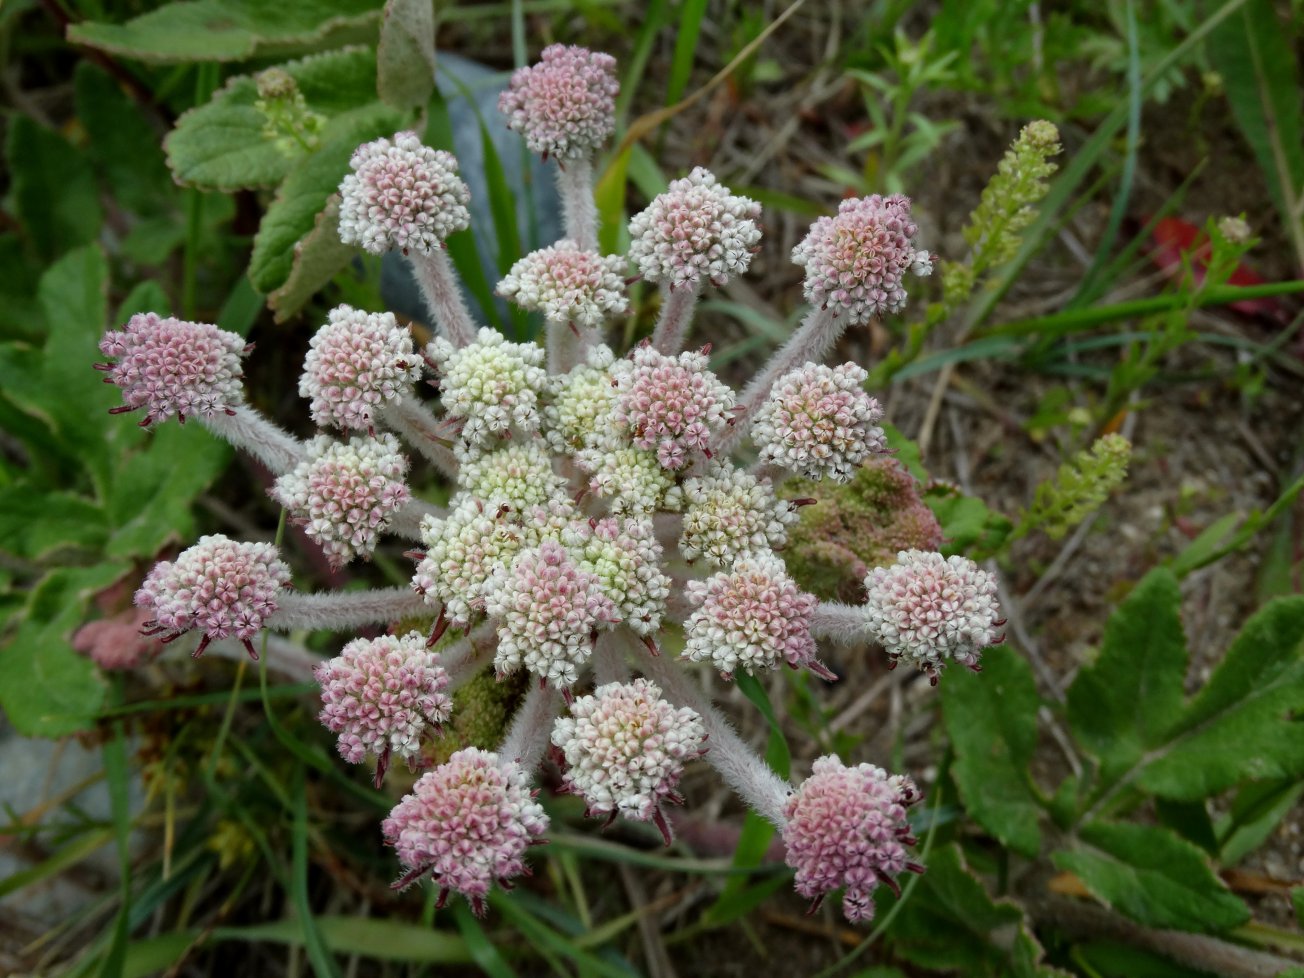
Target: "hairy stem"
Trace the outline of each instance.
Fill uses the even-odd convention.
[[[524,769],[531,772],[537,767],[549,742],[553,724],[559,712],[562,700],[556,688],[535,686],[531,688],[513,720],[510,728],[498,752],[501,760],[517,762]]]
[[[299,629],[345,631],[366,625],[385,624],[405,618],[430,616],[431,611],[422,597],[406,586],[386,589],[356,592],[325,592],[302,594],[286,591],[278,596],[279,609],[265,620],[266,627],[278,631],[286,631]]]
[[[482,622],[467,635],[439,650],[440,664],[448,674],[450,691],[457,689],[479,672],[493,646],[492,641],[496,626],[490,622]]]
[[[729,456],[750,428],[757,411],[767,398],[777,380],[785,374],[807,362],[821,363],[834,346],[846,328],[847,319],[836,315],[828,309],[812,309],[789,340],[772,358],[746,389],[739,402],[743,410],[734,424],[726,428],[717,439],[714,448],[716,454],[721,458]]]
[[[291,470],[305,458],[304,446],[294,437],[274,424],[246,403],[235,407],[233,414],[217,413],[210,416],[197,415],[199,422],[212,433],[256,458],[275,475],[281,475]]]
[[[391,533],[411,540],[422,541],[420,526],[424,517],[428,515],[441,519],[448,515],[446,510],[419,499],[411,499],[392,515],[388,529]]]
[[[708,737],[705,759],[751,808],[782,830],[786,824],[784,809],[791,790],[790,785],[776,774],[733,730],[729,723],[687,677],[681,667],[664,656],[654,656],[640,647],[642,654],[641,668],[645,674],[659,685],[668,699],[677,705],[690,707],[700,714]]]
[[[555,375],[564,375],[583,358],[583,352],[588,345],[587,338],[587,330],[577,332],[570,322],[549,319],[546,324],[547,365],[549,372]]]
[[[314,681],[314,667],[326,659],[300,645],[276,635],[269,635],[267,641],[267,669],[293,681],[302,682]],[[209,643],[205,651],[205,657],[220,657],[246,663],[249,658],[246,647],[238,640],[228,639]],[[175,643],[186,646],[184,654],[188,656],[193,652],[195,641]],[[197,632],[188,637],[198,638]]]
[[[454,453],[445,443],[438,429],[438,423],[427,407],[419,401],[410,392],[395,401],[382,403],[379,413],[382,422],[402,436],[406,442],[417,450],[445,476],[451,480],[456,478],[458,466]]]
[[[811,618],[811,635],[817,639],[827,639],[842,645],[857,645],[871,643],[878,640],[863,607],[847,605],[839,602],[821,602],[816,608]]]
[[[698,289],[694,287],[683,287],[676,289],[663,285],[661,289],[662,305],[652,339],[653,348],[666,355],[676,355],[683,347],[698,298]]]
[[[627,683],[630,676],[630,671],[623,654],[624,644],[617,640],[615,633],[609,631],[601,634],[591,660],[594,674],[595,685],[599,686],[614,683]]]
[[[587,158],[558,161],[557,185],[562,207],[565,233],[566,237],[576,242],[580,250],[597,251],[598,215],[594,195],[592,159]]]
[[[446,250],[440,248],[428,254],[413,252],[407,256],[416,280],[435,325],[455,347],[464,347],[473,341],[477,331],[465,303]]]

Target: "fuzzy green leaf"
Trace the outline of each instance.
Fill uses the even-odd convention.
[[[1153,752],[1137,780],[1143,788],[1168,797],[1187,799],[1202,798],[1246,779],[1294,778],[1304,773],[1304,734],[1299,717],[1304,707],[1304,596],[1271,601],[1247,622],[1210,680],[1191,702],[1162,750]]]
[[[255,76],[245,75],[233,78],[206,103],[183,114],[165,141],[167,161],[178,182],[199,188],[229,191],[245,188],[272,187],[301,165],[307,150],[287,150],[280,138],[267,132],[268,118],[255,105],[259,98]],[[402,120],[383,111],[376,101],[376,53],[362,48],[349,48],[300,59],[279,66],[295,81],[309,111],[327,119],[320,135],[322,145],[359,131],[360,119],[374,118],[379,112],[394,122],[385,135],[402,126]]]
[[[14,727],[22,736],[57,737],[89,728],[102,705],[107,688],[92,661],[73,650],[68,641],[81,621],[90,594],[109,585],[127,570],[123,565],[101,565],[90,568],[62,568],[47,575],[33,591],[18,629],[0,653],[0,702]]]
[[[1240,925],[1250,918],[1249,909],[1217,878],[1200,850],[1168,830],[1154,825],[1088,823],[1079,834],[1079,843],[1076,849],[1056,853],[1053,858],[1055,866],[1075,873],[1099,900],[1146,926],[1201,932],[1222,932]]]
[[[1075,735],[1101,761],[1102,779],[1110,782],[1139,761],[1147,749],[1160,745],[1180,717],[1187,657],[1185,639],[1179,615],[1180,595],[1176,579],[1166,569],[1157,569],[1142,579],[1109,619],[1098,658],[1082,670],[1068,692],[1068,717]]]
[[[318,290],[325,286],[337,273],[344,269],[357,253],[356,246],[344,244],[339,238],[339,201],[337,196],[332,196],[325,207],[316,217],[313,229],[294,246],[291,270],[283,284],[268,296],[268,303],[274,314],[275,322],[282,323],[301,310]]]
[[[379,6],[372,0],[296,0],[290,3],[269,3],[264,0],[186,0],[167,4],[122,24],[90,22],[72,25],[67,32],[70,42],[145,61],[169,63],[200,61],[236,61],[326,46],[347,39],[361,41],[373,36]]]
[[[103,70],[89,61],[80,61],[73,76],[77,116],[90,137],[86,154],[107,179],[116,200],[139,216],[170,215],[170,201],[176,194],[160,145],[160,135],[135,101]]]
[[[969,815],[1002,842],[1023,855],[1035,857],[1042,843],[1038,823],[1040,810],[1029,783],[1028,765],[1036,745],[1039,698],[1030,667],[1016,651],[1002,645],[985,652],[981,676],[960,668],[950,670],[942,683],[943,715],[956,758],[951,771]]]
[[[424,106],[434,89],[435,55],[434,42],[435,30],[433,0],[385,0],[378,50],[378,92],[383,101],[397,109],[415,109]]]
[[[93,170],[83,155],[59,135],[45,128],[25,115],[18,114],[10,121],[5,151],[11,182],[12,207],[28,238],[42,257],[49,261],[71,248],[94,241],[103,219]]]
[[[96,548],[102,544],[106,535],[105,513],[90,500],[69,492],[34,491],[30,485],[21,484],[0,489],[0,550],[26,559],[38,559],[62,547]]]
[[[366,110],[350,115],[347,126],[337,128],[335,137],[326,142],[287,177],[264,216],[255,240],[249,268],[250,281],[259,292],[270,293],[286,283],[293,269],[296,243],[314,230],[319,215],[347,172],[350,157],[359,144],[397,131],[405,124],[406,116],[375,101]]]

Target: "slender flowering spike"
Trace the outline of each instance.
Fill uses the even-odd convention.
[[[342,443],[321,435],[306,444],[306,459],[290,472],[277,479],[269,494],[304,524],[307,535],[320,545],[333,566],[339,567],[357,556],[369,557],[394,512],[412,498],[404,480],[408,466],[395,437],[387,433],[374,438],[359,436]]]
[[[522,666],[542,680],[561,687],[570,687],[578,678],[578,669],[591,655],[594,631],[619,621],[613,602],[601,592],[596,578],[580,568],[561,544],[551,540],[518,555],[509,568],[498,568],[485,592],[485,609],[491,617],[502,619],[498,630],[499,646],[494,660],[497,672],[502,676]]]
[[[469,226],[469,189],[458,175],[457,161],[451,154],[424,146],[414,132],[404,132],[361,145],[349,161],[353,171],[340,183],[340,239],[347,244],[357,244],[370,253],[379,255],[391,250],[428,254],[442,247],[446,237]]]
[[[907,296],[901,280],[908,271],[921,276],[931,274],[931,258],[927,252],[914,250],[912,240],[917,229],[910,217],[910,202],[905,196],[871,196],[843,201],[836,216],[817,219],[806,238],[793,250],[792,261],[806,269],[804,289],[808,301],[817,306],[830,308],[853,324],[862,324],[881,314],[898,312],[904,307]]]
[[[553,471],[552,457],[536,444],[514,443],[477,457],[463,457],[458,476],[460,485],[467,494],[490,508],[506,505],[515,511],[524,511],[534,506],[549,503],[565,492],[566,480]]]
[[[835,368],[809,363],[781,377],[756,415],[751,431],[762,462],[777,465],[814,479],[828,476],[838,482],[849,482],[858,467],[869,455],[887,451],[884,431],[877,425],[883,414],[876,400],[861,389],[869,374],[855,363],[845,363]]]
[[[685,625],[685,657],[694,661],[710,661],[728,678],[740,668],[749,674],[787,664],[793,668],[809,667],[824,678],[835,678],[815,660],[816,646],[810,630],[811,615],[819,602],[814,596],[801,592],[785,571],[783,563],[776,556],[768,554],[738,561],[730,570],[721,571],[706,580],[690,581],[687,586],[688,599],[697,607]]]
[[[649,346],[639,346],[628,359],[612,367],[618,394],[612,417],[619,427],[626,431],[635,447],[656,451],[658,460],[665,469],[678,470],[688,465],[695,453],[708,450],[713,437],[730,421],[735,395],[707,369],[707,358],[704,352],[685,352],[675,356],[668,356]]]
[[[410,334],[390,313],[367,313],[344,304],[330,311],[328,321],[312,338],[299,385],[300,396],[310,399],[312,418],[318,425],[367,430],[375,427],[375,411],[382,405],[400,398],[421,375],[422,362],[414,350]]]
[[[133,315],[122,330],[108,331],[99,343],[100,352],[118,362],[97,366],[108,373],[106,379],[123,390],[124,408],[114,408],[111,413],[142,408],[147,412],[140,426],[146,427],[175,415],[183,423],[189,415],[209,416],[231,412],[243,402],[241,358],[248,349],[242,337],[209,324],[188,322],[151,313]]]
[[[731,194],[707,169],[698,166],[686,177],[671,182],[667,191],[655,197],[649,206],[630,220],[629,232],[632,239],[628,256],[645,279],[674,288],[697,289],[705,278],[718,287],[746,271],[761,237],[759,204],[748,198]]]
[[[967,558],[917,550],[899,552],[896,565],[872,569],[865,580],[867,599],[865,609],[875,633],[894,663],[903,657],[917,665],[935,683],[947,659],[952,659],[977,671],[982,650],[1004,640],[995,578]]]
[[[369,753],[377,757],[376,784],[379,788],[391,756],[403,759],[411,768],[421,754],[422,740],[428,728],[438,728],[449,719],[452,702],[446,691],[450,682],[437,654],[427,650],[423,634],[413,631],[402,637],[388,635],[373,639],[359,638],[348,643],[338,656],[316,666],[314,676],[321,688],[323,708],[318,718],[330,730],[338,735],[338,750],[345,762],[361,764]]]
[[[676,790],[685,763],[704,754],[705,731],[700,715],[689,707],[677,708],[662,699],[659,687],[644,678],[627,684],[613,683],[598,687],[593,694],[576,699],[570,709],[571,716],[557,719],[551,741],[561,750],[567,765],[563,778],[567,788],[585,799],[590,815],[623,815],[635,821],[655,821],[669,845],[671,833],[659,805],[666,801],[680,802]]]
[[[136,606],[152,610],[154,619],[148,624],[152,632],[166,635],[163,641],[171,641],[188,630],[199,629],[204,635],[194,655],[198,658],[210,641],[234,637],[242,641],[253,658],[258,658],[250,640],[261,628],[264,620],[278,609],[277,594],[290,581],[291,573],[272,544],[235,542],[222,535],[207,535],[179,555],[175,562],[158,562],[135,595]]]
[[[551,246],[532,252],[516,262],[497,288],[497,293],[524,309],[541,311],[548,321],[569,323],[586,328],[600,328],[608,316],[623,314],[628,308],[624,282],[626,259],[617,255],[603,256],[595,252],[583,250],[572,240],[563,239]]]
[[[445,763],[422,776],[381,825],[386,843],[394,847],[405,873],[394,886],[399,889],[428,874],[441,889],[438,906],[443,906],[450,889],[467,898],[476,914],[484,916],[486,897],[495,880],[503,884],[527,871],[523,857],[528,847],[540,840],[550,821],[534,798],[527,773],[518,764],[502,760],[493,752],[471,747],[458,751]]]
[[[845,888],[842,911],[850,922],[866,922],[874,917],[873,890],[881,883],[899,893],[896,877],[903,871],[922,872],[924,868],[908,861],[907,846],[915,844],[906,821],[907,808],[919,798],[913,782],[905,776],[890,776],[882,769],[866,763],[847,768],[837,756],[829,755],[815,760],[812,774],[787,801],[786,811],[787,823],[782,832],[787,863],[796,870],[795,885],[799,894],[818,902],[831,890]]]
[[[590,523],[572,523],[562,535],[563,542],[577,556],[580,568],[593,576],[604,594],[611,600],[624,623],[641,636],[650,636],[660,629],[670,591],[670,581],[659,569],[662,552],[649,519],[622,520],[610,517]]]
[[[690,479],[667,495],[667,507],[684,509],[684,518],[680,549],[686,559],[693,560],[700,558],[715,566],[722,566],[742,557],[764,553],[781,546],[786,540],[787,528],[798,519],[796,504],[776,497],[768,479],[759,479],[740,469],[716,464],[704,476]]]
[[[508,127],[521,134],[532,152],[565,160],[589,157],[615,130],[615,99],[619,91],[614,58],[579,47],[556,44],[542,50],[539,63],[515,70],[507,90],[500,95],[499,108],[506,116]]]
[[[513,427],[525,432],[533,432],[539,427],[538,396],[548,388],[548,376],[543,367],[544,351],[539,345],[510,343],[495,329],[481,328],[474,342],[459,349],[442,336],[428,345],[427,352],[439,371],[443,405],[450,418],[465,419],[460,434],[469,445],[484,446],[497,436],[509,433]]]
[[[615,393],[610,369],[615,359],[611,350],[603,344],[589,348],[586,362],[576,366],[560,380],[551,402],[545,408],[545,434],[550,446],[557,452],[572,453],[595,445],[609,436],[610,414],[615,402]]]

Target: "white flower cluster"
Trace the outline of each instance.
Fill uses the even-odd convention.
[[[516,262],[497,287],[498,294],[513,301],[523,309],[542,312],[546,319],[592,329],[601,326],[609,316],[622,314],[629,307],[624,286],[625,258],[618,255],[604,256],[581,249],[575,242],[563,239],[552,246],[532,252]]]
[[[427,352],[438,369],[444,409],[450,418],[464,420],[460,435],[469,446],[483,446],[514,428],[524,432],[535,432],[539,426],[538,402],[540,394],[547,390],[550,378],[543,367],[544,351],[539,345],[511,343],[493,329],[481,328],[474,342],[460,349],[441,336],[428,345]]]
[[[667,507],[684,511],[680,551],[690,561],[701,558],[712,566],[722,566],[746,556],[766,553],[786,543],[788,527],[799,518],[794,504],[777,498],[768,479],[760,479],[739,468],[717,463],[703,476],[689,479],[668,494]]]

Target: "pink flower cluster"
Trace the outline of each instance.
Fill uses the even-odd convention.
[[[542,680],[567,689],[578,680],[578,669],[590,656],[596,631],[620,621],[613,602],[600,590],[596,577],[580,568],[560,542],[545,540],[540,546],[521,552],[509,567],[497,567],[484,595],[486,613],[500,620],[495,666],[501,676],[522,666]]]
[[[910,200],[900,194],[888,197],[872,196],[842,201],[837,216],[818,218],[806,238],[793,249],[792,260],[806,269],[804,288],[807,299],[816,306],[831,308],[836,314],[847,316],[852,324],[862,324],[881,314],[898,312],[904,307],[907,296],[901,280],[908,271],[921,276],[932,273],[929,253],[915,250],[912,241],[917,229],[910,217]]]
[[[749,198],[733,195],[704,167],[696,167],[688,176],[671,182],[667,191],[655,197],[649,206],[630,220],[631,243],[628,256],[646,279],[676,288],[697,288],[704,278],[719,286],[747,269],[761,237],[759,204]]]
[[[331,731],[338,734],[338,750],[345,762],[361,764],[369,753],[377,757],[376,784],[379,788],[391,756],[397,756],[411,765],[420,757],[423,736],[429,727],[437,728],[448,720],[453,703],[446,691],[450,682],[437,654],[426,649],[425,636],[415,630],[402,637],[384,636],[373,639],[359,638],[347,643],[339,655],[318,665],[313,674],[320,686],[323,706],[319,719]]]
[[[816,480],[826,475],[839,482],[850,481],[856,469],[869,455],[886,451],[884,431],[877,425],[883,414],[876,400],[862,390],[868,372],[852,362],[833,367],[809,363],[781,377],[756,415],[751,432],[763,462],[778,465]]]
[[[650,346],[636,347],[628,361],[622,361],[613,372],[618,394],[611,417],[615,423],[627,430],[635,447],[656,451],[659,463],[666,469],[677,470],[687,465],[695,453],[708,451],[713,435],[729,422],[736,396],[707,369],[707,356],[702,352],[683,352],[676,357],[663,354]]]
[[[799,893],[818,902],[831,890],[844,887],[843,912],[851,922],[869,921],[874,915],[872,892],[880,883],[899,893],[896,877],[903,871],[922,872],[922,867],[907,861],[906,846],[916,844],[906,820],[907,808],[917,800],[916,787],[908,777],[891,776],[876,766],[865,764],[847,768],[838,757],[829,755],[815,760],[812,774],[788,800],[786,810],[787,824],[782,833],[788,864],[796,870],[795,886]]]
[[[300,395],[310,399],[312,418],[318,425],[367,430],[374,427],[376,410],[405,394],[422,372],[422,360],[415,352],[409,331],[400,326],[392,313],[370,313],[342,305],[330,310],[328,322],[312,336],[299,385]]]
[[[918,550],[901,551],[894,566],[873,568],[865,580],[867,596],[865,611],[878,638],[894,662],[904,657],[927,673],[934,685],[946,660],[950,658],[977,671],[982,650],[1004,640],[995,579],[967,558]]]
[[[580,47],[555,44],[543,49],[537,64],[517,69],[512,75],[508,89],[499,98],[499,108],[507,118],[509,128],[521,134],[532,152],[564,159],[586,158],[613,133],[615,125],[615,99],[619,89],[615,74],[615,59],[604,53],[593,52]]]
[[[567,765],[563,778],[567,789],[585,798],[589,815],[609,815],[612,821],[619,814],[638,821],[655,821],[669,845],[671,832],[660,808],[661,802],[683,803],[676,790],[685,763],[704,754],[705,731],[699,713],[687,707],[676,708],[661,698],[661,690],[648,680],[638,679],[626,684],[612,683],[597,687],[593,694],[575,699],[568,716],[556,721],[551,741],[560,749]]]
[[[416,133],[407,131],[358,146],[349,162],[353,171],[342,180],[339,225],[341,242],[358,245],[377,256],[391,250],[427,254],[442,247],[446,237],[469,226],[469,189],[458,175],[458,164],[452,154],[424,146]]]
[[[307,458],[293,470],[277,479],[269,493],[303,524],[307,535],[320,545],[333,566],[340,567],[356,556],[370,556],[394,512],[412,498],[404,481],[408,460],[400,453],[397,438],[387,433],[374,438],[359,436],[342,443],[321,435],[306,445]]]
[[[697,608],[685,624],[685,657],[694,661],[709,661],[728,679],[740,668],[749,674],[786,663],[793,668],[807,667],[824,678],[836,679],[815,657],[817,647],[810,630],[812,614],[818,603],[815,597],[800,591],[786,572],[782,561],[771,553],[738,561],[730,570],[718,572],[705,580],[688,581],[687,596]]]
[[[175,415],[183,424],[188,415],[210,416],[220,412],[229,413],[243,402],[241,358],[248,350],[242,337],[209,324],[189,322],[152,313],[134,314],[122,330],[106,332],[99,345],[100,352],[118,362],[95,365],[107,374],[106,381],[121,388],[125,405],[110,410],[115,414],[144,407],[147,414],[140,423],[144,428]]]
[[[608,316],[623,314],[628,306],[624,283],[625,258],[618,255],[605,256],[582,249],[573,241],[564,238],[551,246],[532,252],[516,262],[497,287],[497,294],[512,300],[523,309],[541,311],[548,321],[570,323],[578,327],[594,329],[602,326]]]
[[[494,882],[505,882],[528,871],[523,858],[527,848],[538,841],[549,824],[548,816],[534,799],[528,773],[513,762],[502,760],[494,753],[471,747],[455,752],[447,762],[422,776],[381,824],[386,843],[393,846],[406,873],[393,885],[401,889],[429,873],[441,890],[437,906],[444,906],[449,890],[465,895],[477,916],[485,914],[485,899]]]
[[[135,605],[152,610],[155,617],[146,623],[152,633],[163,634],[165,643],[194,628],[203,632],[203,637],[194,654],[198,658],[211,640],[232,637],[242,640],[252,657],[258,658],[250,640],[260,630],[265,619],[278,610],[277,593],[290,581],[291,573],[272,544],[233,541],[222,535],[207,535],[179,555],[175,562],[164,561],[157,563],[135,595]]]

